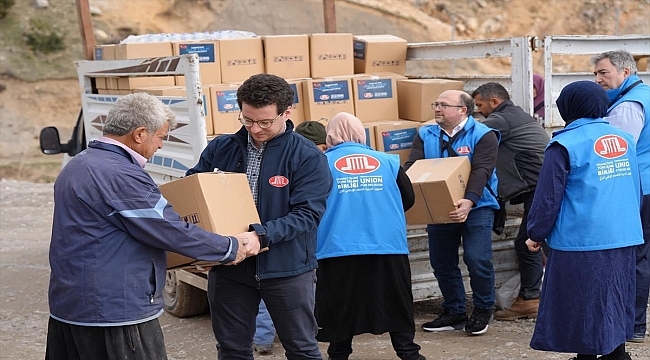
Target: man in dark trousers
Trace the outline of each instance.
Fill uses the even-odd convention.
[[[523,204],[524,210],[519,231],[515,240],[515,247],[520,269],[521,283],[518,297],[509,309],[503,309],[495,313],[495,320],[512,320],[529,317],[534,319],[537,315],[543,271],[542,252],[530,252],[525,243],[528,238],[526,229],[527,217],[532,201],[543,159],[545,148],[549,141],[549,137],[543,128],[534,118],[512,102],[506,89],[498,83],[491,82],[482,85],[475,90],[472,95],[481,114],[487,118],[482,122],[489,127],[498,130],[501,135],[501,141],[499,145],[496,169],[498,180],[498,193],[505,202],[510,201],[511,204]]]

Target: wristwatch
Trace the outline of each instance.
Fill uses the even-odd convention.
[[[258,235],[260,243],[260,251],[268,250],[269,246],[269,241],[266,235],[267,235],[266,230],[261,224],[255,223],[253,224],[249,224],[248,232],[249,231],[254,231]]]

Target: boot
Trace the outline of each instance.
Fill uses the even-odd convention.
[[[508,309],[496,311],[494,319],[502,321],[508,321],[525,318],[536,318],[538,310],[539,303],[539,299],[534,299],[526,300],[522,298],[518,297],[511,307]]]

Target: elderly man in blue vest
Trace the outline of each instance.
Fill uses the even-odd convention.
[[[639,169],[642,181],[642,199],[641,214],[643,229],[644,243],[637,246],[636,273],[636,303],[635,314],[634,337],[628,341],[640,343],[644,342],[646,330],[646,316],[647,306],[650,290],[650,124],[650,86],[643,83],[637,75],[636,64],[631,54],[624,50],[616,50],[602,53],[593,57],[591,61],[594,67],[595,82],[605,89],[610,101],[608,112],[605,118],[611,124],[631,134],[636,142],[637,155],[639,163]]]
[[[449,90],[442,93],[433,104],[436,124],[421,127],[413,142],[411,152],[405,168],[409,167],[418,159],[467,156],[472,164],[464,198],[456,202],[457,209],[449,214],[450,218],[458,223],[428,225],[430,261],[443,296],[443,312],[438,318],[421,326],[427,332],[464,329],[470,335],[484,334],[493,318],[493,307],[495,303],[494,284],[494,268],[491,260],[492,256],[491,237],[494,211],[500,207],[495,197],[497,190],[497,179],[495,169],[500,133],[476,121],[471,115],[476,105],[470,95],[462,91]],[[458,264],[458,249],[461,243],[461,237],[464,251],[463,259],[468,268],[473,299],[474,310],[469,320],[466,313],[465,292],[461,274]]]

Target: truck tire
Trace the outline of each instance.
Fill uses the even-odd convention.
[[[176,272],[172,270],[167,272],[165,286],[163,290],[164,305],[165,311],[176,317],[182,318],[201,314],[206,312],[208,308],[208,304],[207,295],[205,291],[176,279]]]

